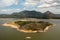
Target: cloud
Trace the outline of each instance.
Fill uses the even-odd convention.
[[[53,0],[43,0],[47,3],[53,3],[55,1]]]
[[[25,7],[29,6],[33,5],[33,6],[37,5],[37,2],[33,0],[26,0],[24,6],[27,6]]]
[[[18,0],[0,0],[0,7],[4,7],[13,5],[13,4],[17,5],[18,4]]]
[[[17,12],[21,10],[19,9],[4,9],[0,10],[0,11],[4,12],[11,11],[16,11]]]
[[[7,10],[0,10],[4,12],[9,11]]]
[[[53,7],[59,5],[59,4],[55,2],[56,3],[49,4],[45,3],[41,5],[37,6],[40,8],[42,8]]]
[[[59,0],[26,0],[24,5],[25,5],[26,8],[29,7],[31,8],[32,7],[44,8],[52,7],[60,5],[60,4]]]
[[[41,1],[39,0],[27,0],[24,2],[33,3],[37,3]]]
[[[43,5],[39,5],[38,8],[48,7],[52,6],[49,4],[41,4]]]
[[[10,14],[14,12],[20,12],[22,10],[18,9],[2,9],[1,11],[0,9],[0,13],[3,14]]]
[[[10,12],[15,12],[22,11],[20,9],[24,10],[28,9],[26,10],[32,10],[36,9],[45,11],[46,9],[47,11],[47,7],[48,9],[50,8],[55,8],[59,7],[60,9],[60,0],[24,0],[26,1],[20,0],[0,0],[0,8],[2,7],[4,7],[11,6],[11,7],[12,8],[14,9],[9,9],[11,8],[9,7],[4,9],[2,8],[3,10],[0,9],[1,10],[2,14],[4,12],[8,13],[6,12],[10,13],[8,12],[12,13]],[[17,7],[12,6],[10,5],[16,5]],[[50,9],[50,11],[51,10],[53,9]],[[43,10],[44,8],[45,10]],[[16,9],[15,10],[15,8],[16,8]],[[18,8],[18,9],[17,10],[17,8]],[[42,9],[41,10],[41,8],[42,8]]]
[[[41,0],[25,0],[24,7],[24,9],[27,9],[31,10],[35,8],[40,1]]]
[[[25,3],[27,5],[36,5],[41,2],[40,1],[40,0],[26,0]]]

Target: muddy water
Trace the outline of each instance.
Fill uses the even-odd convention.
[[[15,20],[20,20],[18,19],[11,18],[7,18],[5,19],[0,19],[0,40],[60,40],[60,20],[56,19],[47,19],[49,20],[45,19],[38,19],[42,21],[42,20],[45,21],[51,22],[52,23],[57,25],[48,29],[50,30],[46,31],[48,32],[43,33],[39,33],[29,34],[20,32],[13,28],[2,26],[3,23],[9,22]],[[27,37],[30,36],[32,38],[30,39],[26,39],[26,37]]]

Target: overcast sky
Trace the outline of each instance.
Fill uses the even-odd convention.
[[[34,10],[44,12],[46,11],[50,11],[56,14],[59,14],[60,12],[60,0],[0,0],[0,14],[10,14],[14,12],[17,12],[25,10]]]

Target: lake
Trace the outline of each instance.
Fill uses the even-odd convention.
[[[60,20],[58,19],[40,19],[38,20],[50,22],[54,24],[56,24],[56,25],[50,28],[49,29],[47,32],[39,33],[33,33],[35,34],[31,33],[31,34],[20,32],[15,29],[8,27],[3,26],[2,24],[7,23],[5,22],[9,22],[14,20],[18,20],[20,19],[12,18],[0,18],[0,40],[60,40]],[[26,39],[26,37],[27,37],[30,36],[32,38],[30,39]]]

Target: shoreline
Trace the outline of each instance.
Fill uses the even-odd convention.
[[[19,31],[21,32],[28,33],[32,33],[43,32],[47,32],[48,30],[51,26],[56,26],[54,25],[50,25],[48,26],[43,30],[34,31],[30,30],[19,29],[20,26],[16,24],[13,22],[14,23],[11,23],[7,24],[9,23],[4,23],[3,26],[8,26],[12,28],[14,28]]]
[[[12,24],[4,23],[3,26],[11,26],[9,27],[18,29],[19,26],[15,24]]]

